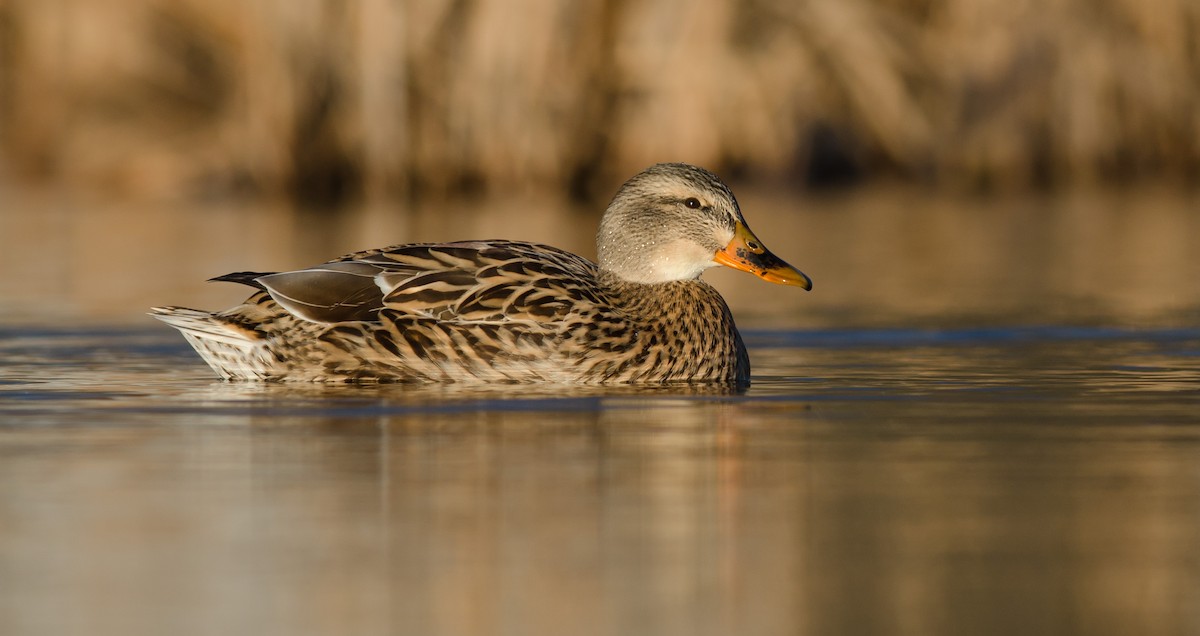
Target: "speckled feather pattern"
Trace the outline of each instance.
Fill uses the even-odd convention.
[[[347,255],[330,263],[366,263],[379,271],[371,283],[382,289],[373,319],[326,323],[302,319],[285,309],[266,290],[255,293],[244,304],[214,315],[181,308],[156,309],[159,318],[182,330],[204,359],[225,378],[303,381],[435,381],[628,383],[712,382],[737,384],[749,381],[749,360],[728,308],[716,290],[700,280],[647,284],[625,282],[582,257],[548,246],[508,241],[475,242],[399,246]]]

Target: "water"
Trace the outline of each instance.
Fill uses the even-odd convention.
[[[1195,633],[1200,616],[1200,329],[1051,328],[748,331],[756,371],[748,391],[597,389],[570,393],[533,387],[269,386],[218,382],[173,332],[158,328],[42,330],[10,329],[0,334],[0,631],[6,634],[412,633],[421,634],[771,634],[889,633],[1058,634]]]
[[[246,295],[239,287],[202,282],[223,272],[305,266],[341,253],[394,242],[492,237],[532,239],[589,254],[596,215],[549,202],[484,202],[403,212],[372,207],[335,219],[264,206],[149,206],[7,196],[0,212],[0,413],[0,634],[418,634],[423,635],[1200,634],[1200,217],[1195,194],[1084,193],[1010,200],[940,198],[884,191],[816,198],[738,190],[747,219],[772,250],[816,279],[812,294],[771,286],[734,272],[705,275],[726,295],[750,346],[755,381],[744,393],[707,389],[253,385],[218,382],[176,332],[143,315],[151,304],[227,307]]]

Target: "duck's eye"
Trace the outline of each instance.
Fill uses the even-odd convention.
[[[685,206],[692,209],[698,209],[702,207],[701,203],[698,199],[694,197],[689,197],[684,202]]]

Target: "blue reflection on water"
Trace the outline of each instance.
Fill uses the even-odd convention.
[[[777,331],[747,330],[742,333],[749,346],[763,348],[777,347],[820,348],[893,347],[898,346],[915,347],[961,345],[992,345],[997,344],[1128,340],[1171,343],[1200,341],[1200,328],[1163,328],[1147,329],[1102,327],[1044,325],[1046,326],[980,327],[936,329],[893,328],[889,329],[820,329],[797,331]],[[1185,355],[1200,355],[1200,347],[1180,352]]]

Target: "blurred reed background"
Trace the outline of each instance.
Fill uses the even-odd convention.
[[[1200,173],[1200,6],[1195,0],[658,0],[653,2],[492,0],[242,2],[234,0],[0,0],[0,183],[68,185],[120,197],[287,197],[317,206],[334,206],[366,197],[433,196],[519,187],[557,190],[588,199],[608,196],[614,183],[656,160],[688,160],[728,174],[820,187],[886,178],[968,190],[1001,191],[1153,178],[1187,185]]]

